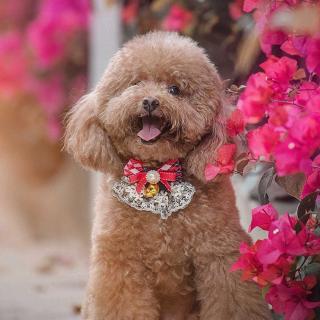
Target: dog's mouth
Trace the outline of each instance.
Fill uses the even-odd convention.
[[[163,118],[151,115],[147,115],[140,118],[140,126],[141,130],[137,133],[138,137],[140,137],[142,142],[145,143],[152,143],[158,140],[168,127],[168,124]]]

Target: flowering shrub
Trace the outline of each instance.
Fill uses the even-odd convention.
[[[87,33],[90,11],[89,0],[50,0],[28,1],[12,0],[3,2],[0,6],[0,15],[2,22],[0,26],[0,61],[2,68],[0,76],[0,102],[8,104],[13,103],[22,97],[32,100],[42,108],[47,120],[48,135],[53,139],[58,139],[61,133],[60,118],[63,110],[81,95],[86,85],[86,57]]]
[[[215,163],[207,165],[205,173],[208,180],[223,172],[226,160],[229,164],[228,171],[241,171],[250,162],[267,162],[271,167],[263,176],[258,189],[265,189],[261,197],[262,206],[254,209],[252,213],[252,221],[248,231],[258,227],[268,232],[267,239],[257,241],[251,246],[243,243],[240,248],[240,256],[237,262],[233,265],[232,270],[242,270],[242,279],[256,282],[262,289],[266,300],[276,313],[284,315],[286,320],[315,319],[317,310],[320,305],[320,286],[318,281],[320,274],[320,225],[319,197],[320,191],[320,20],[320,5],[318,1],[292,0],[288,1],[247,0],[234,2],[230,7],[232,15],[238,19],[243,13],[239,8],[242,4],[244,12],[252,12],[260,39],[260,45],[267,58],[260,65],[261,71],[250,75],[246,85],[239,97],[236,110],[232,113],[227,125],[230,138],[240,134],[244,135],[249,152],[241,154],[233,161],[226,155],[221,161],[221,151],[231,145],[222,146],[217,153]],[[281,217],[269,202],[266,190],[275,176],[279,184],[285,187],[288,192],[300,200],[296,216],[286,214]],[[308,27],[308,18],[312,21],[314,27]]]
[[[320,265],[315,255],[320,253],[319,221],[313,217],[309,219],[308,224],[305,225],[294,216],[288,214],[278,217],[277,211],[269,204],[253,209],[252,220],[249,231],[257,227],[262,229],[268,231],[268,238],[263,240],[258,240],[254,245],[250,246],[244,242],[241,246],[240,251],[241,255],[238,260],[232,267],[231,271],[242,270],[242,279],[255,281],[263,290],[265,294],[266,301],[271,304],[275,312],[285,315],[285,319],[299,320],[308,319],[315,315],[313,309],[320,306],[320,301],[313,301],[313,294],[317,284],[316,276],[313,273],[320,270]]]

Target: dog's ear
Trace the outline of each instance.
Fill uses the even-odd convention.
[[[219,115],[213,122],[210,133],[206,134],[200,142],[188,156],[186,160],[186,168],[187,174],[191,175],[203,182],[207,182],[204,176],[206,164],[214,162],[216,152],[219,147],[227,142],[227,137],[225,119],[224,115]]]
[[[78,102],[71,110],[67,116],[66,121],[66,129],[64,143],[66,151],[73,155],[75,159],[85,167],[105,172],[117,172],[120,168],[121,163],[111,142],[105,131],[103,126],[100,121],[97,114],[96,92],[93,92],[81,98]]]

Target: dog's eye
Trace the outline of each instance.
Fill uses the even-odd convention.
[[[177,85],[173,85],[168,87],[168,91],[170,94],[175,96],[180,94],[180,90],[179,87],[175,86]]]

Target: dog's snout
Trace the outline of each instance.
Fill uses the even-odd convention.
[[[147,112],[151,112],[155,110],[158,106],[159,108],[159,100],[155,98],[151,97],[147,97],[143,99],[143,107]]]

